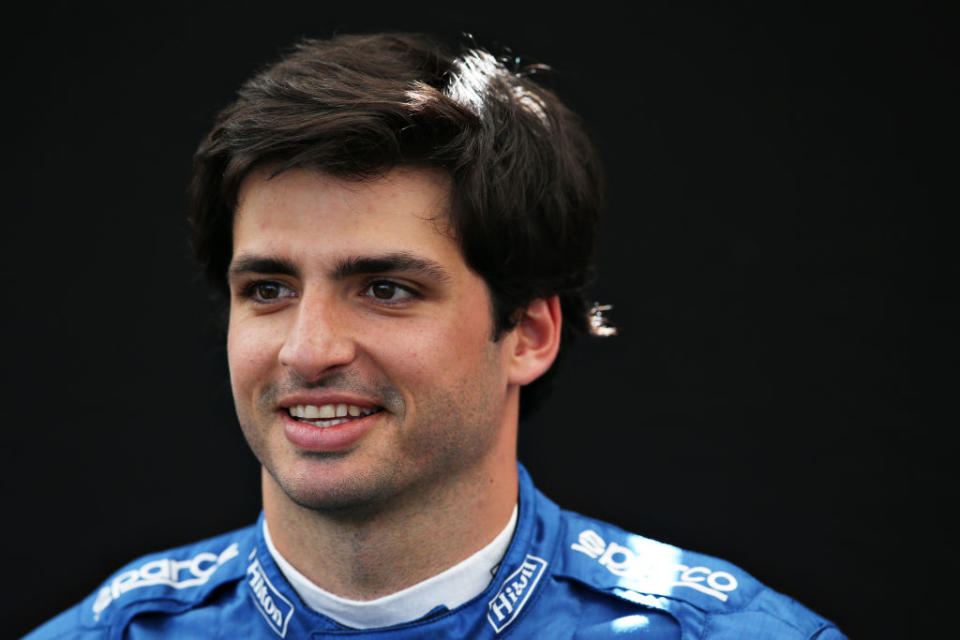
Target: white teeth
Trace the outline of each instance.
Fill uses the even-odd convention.
[[[312,405],[298,405],[289,407],[288,412],[293,417],[320,427],[328,427],[348,421],[347,416],[354,417],[367,416],[379,411],[379,408],[369,407],[362,407],[355,405],[343,403],[336,404]]]
[[[325,428],[341,424],[350,421],[346,418],[337,418],[330,420],[316,420],[302,419],[299,421],[321,428]]]

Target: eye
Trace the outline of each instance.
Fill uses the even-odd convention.
[[[411,289],[392,281],[386,280],[378,280],[370,283],[362,294],[378,301],[390,303],[400,303],[405,302],[417,296]]]
[[[242,296],[248,298],[260,303],[265,303],[277,300],[283,298],[292,297],[296,295],[290,288],[277,281],[264,280],[252,282],[242,290]]]

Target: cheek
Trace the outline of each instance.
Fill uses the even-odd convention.
[[[462,313],[444,322],[426,321],[403,332],[394,331],[380,344],[379,353],[387,356],[394,366],[394,371],[409,380],[424,384],[446,386],[450,381],[477,374],[488,366],[494,344],[491,339],[491,329],[489,320],[479,312]]]
[[[257,339],[259,334],[243,323],[231,323],[228,329],[227,340],[227,358],[231,381],[235,395],[246,387],[250,381],[258,379],[264,367],[268,365],[270,357],[270,351],[261,339]]]

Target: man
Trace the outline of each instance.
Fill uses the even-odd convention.
[[[555,360],[576,333],[610,334],[599,308],[589,309],[584,299],[601,196],[598,161],[579,121],[553,94],[532,82],[529,69],[514,69],[479,49],[453,55],[421,36],[375,35],[302,42],[286,57],[247,82],[198,150],[192,192],[193,246],[211,281],[229,300],[228,359],[239,423],[262,467],[263,515],[255,525],[207,541],[142,558],[120,571],[86,599],[28,637],[203,637],[538,638],[844,638],[830,623],[721,560],[676,549],[559,508],[538,492],[516,459],[517,420],[542,400]]]

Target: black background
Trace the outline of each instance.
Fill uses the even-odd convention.
[[[912,3],[867,6],[644,2],[625,10],[601,5],[415,4],[237,2],[198,6],[182,2],[86,6],[50,2],[5,20],[3,241],[4,431],[4,634],[15,637],[91,592],[112,571],[136,556],[251,523],[259,509],[258,471],[233,418],[222,342],[186,246],[185,193],[193,149],[240,82],[298,36],[384,29],[474,34],[478,41],[554,67],[551,85],[586,118],[606,164],[609,196],[594,297],[613,304],[620,338],[577,345],[550,406],[522,428],[520,455],[542,490],[562,504],[657,539],[727,558],[833,620],[853,638],[925,637],[938,629],[938,610],[949,603],[935,583],[956,584],[957,562],[948,558],[948,517],[955,508],[955,454],[945,436],[956,424],[938,399],[954,389],[957,267],[949,262],[948,209],[935,186],[954,176],[955,9]]]

